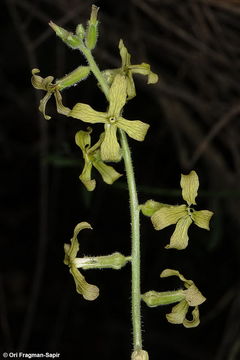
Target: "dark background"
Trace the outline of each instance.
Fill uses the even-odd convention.
[[[177,268],[189,279],[193,279],[208,300],[200,307],[201,321],[199,328],[189,329],[167,323],[164,315],[171,310],[171,306],[150,309],[143,305],[142,318],[145,349],[149,351],[150,359],[207,360],[240,360],[240,287],[239,278],[240,240],[239,236],[240,164],[240,128],[239,124],[240,102],[240,2],[236,0],[135,0],[118,2],[108,0],[94,2],[100,9],[100,33],[98,45],[94,53],[101,70],[120,66],[118,43],[121,37],[132,55],[132,64],[148,62],[161,79],[157,85],[147,85],[144,77],[136,76],[137,97],[127,104],[124,115],[129,119],[140,119],[152,125],[143,144],[130,139],[140,202],[150,199],[177,204],[182,202],[179,190],[180,174],[195,169],[200,177],[199,209],[212,209],[215,214],[211,224],[211,233],[193,226],[189,229],[190,242],[186,251],[164,250],[174,227],[158,232],[154,231],[148,218],[142,218],[142,291],[177,289],[179,281],[158,279],[160,272],[166,268]],[[81,255],[101,255],[119,251],[126,255],[130,254],[130,225],[126,184],[124,176],[112,186],[104,184],[96,172],[97,186],[93,193],[88,193],[78,179],[83,166],[81,153],[74,142],[75,131],[87,128],[81,121],[56,114],[54,101],[48,102],[47,113],[53,116],[48,123],[38,111],[39,101],[43,94],[32,87],[30,81],[32,67],[39,67],[43,77],[50,75],[58,78],[85,62],[81,54],[66,47],[48,26],[49,19],[73,31],[78,23],[85,23],[89,16],[92,0],[6,0],[1,3],[1,113],[0,132],[1,162],[0,213],[1,245],[0,306],[1,314],[0,343],[2,351],[59,352],[62,359],[130,359],[131,348],[130,279],[130,265],[119,271],[110,270],[85,272],[86,280],[100,287],[100,296],[95,302],[88,302],[75,292],[73,280],[63,264],[63,244],[71,238],[74,226],[81,221],[89,221],[95,230],[84,230],[79,236]],[[71,108],[76,102],[86,102],[98,110],[105,111],[106,103],[92,76],[86,81],[63,93],[64,104]],[[121,163],[115,166],[120,172],[124,171]],[[95,126],[101,132],[101,125]]]

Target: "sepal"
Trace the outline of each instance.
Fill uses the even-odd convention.
[[[84,270],[91,269],[101,269],[108,268],[118,270],[125,266],[131,259],[130,257],[126,257],[120,253],[118,252],[112,253],[114,254],[103,256],[93,257],[75,258],[74,263],[77,268],[83,268]]]

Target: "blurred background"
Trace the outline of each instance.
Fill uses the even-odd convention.
[[[240,203],[240,4],[239,0],[136,0],[117,2],[107,0],[94,2],[99,8],[100,31],[98,45],[94,52],[96,60],[102,70],[119,67],[121,63],[118,48],[119,38],[123,39],[131,55],[132,64],[147,62],[160,79],[156,85],[146,85],[146,77],[136,76],[137,97],[129,102],[124,113],[127,119],[139,119],[152,125],[143,144],[130,139],[140,203],[149,199],[181,205],[180,175],[194,169],[200,177],[198,209],[214,210],[210,233],[193,225],[189,230],[190,242],[186,251],[164,250],[174,227],[158,232],[153,229],[149,218],[142,218],[142,291],[177,289],[180,284],[177,280],[159,279],[159,273],[166,268],[177,268],[187,279],[192,279],[208,299],[200,308],[201,324],[195,330],[167,323],[164,315],[171,311],[171,306],[149,309],[143,304],[142,315],[144,346],[152,359],[205,360],[240,360],[240,283],[239,279],[240,255],[239,221]],[[82,154],[74,141],[75,132],[88,126],[79,120],[56,114],[54,99],[47,104],[47,113],[53,117],[47,122],[38,111],[39,101],[44,94],[31,87],[31,68],[39,68],[43,77],[50,75],[59,78],[85,62],[81,54],[66,47],[47,24],[51,20],[73,32],[78,23],[86,24],[93,2],[88,0],[6,0],[1,3],[1,65],[0,69],[1,91],[0,154],[1,158],[0,217],[1,238],[0,311],[0,351],[59,352],[62,359],[131,359],[130,265],[120,270],[85,271],[86,280],[100,287],[100,296],[95,302],[88,302],[76,293],[73,280],[63,262],[63,244],[70,241],[74,226],[81,221],[90,221],[94,231],[84,230],[79,237],[81,255],[105,255],[118,250],[127,256],[130,252],[130,226],[126,180],[124,176],[111,186],[103,183],[97,173],[93,173],[97,181],[96,190],[92,193],[87,192],[78,178],[83,168]],[[86,102],[99,111],[105,111],[107,104],[92,75],[85,81],[63,93],[63,103],[70,108],[77,102]],[[115,168],[123,173],[123,163],[118,163]],[[96,124],[97,131],[101,131],[102,125]]]

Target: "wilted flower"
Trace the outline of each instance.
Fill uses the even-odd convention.
[[[96,111],[89,105],[82,103],[77,103],[68,115],[88,123],[103,123],[105,130],[104,137],[100,147],[101,159],[104,161],[111,161],[116,162],[120,160],[121,158],[120,146],[117,139],[117,130],[118,128],[123,130],[132,138],[139,141],[143,141],[147,132],[149,125],[138,120],[132,120],[134,121],[127,120],[121,116],[122,109],[126,102],[126,81],[124,76],[118,74],[115,78],[109,92],[109,107],[107,112],[100,112]]]
[[[95,145],[91,147],[91,137],[90,135],[91,131],[90,127],[88,131],[78,131],[75,136],[75,140],[76,144],[80,147],[82,151],[85,164],[82,172],[79,177],[82,182],[86,187],[88,191],[92,191],[95,189],[96,183],[95,179],[91,179],[91,175],[92,167],[95,167],[101,175],[103,179],[107,184],[111,184],[119,178],[121,174],[117,172],[114,168],[104,163],[101,158],[100,153],[100,145],[103,140],[101,136],[99,141]]]
[[[209,223],[212,216],[213,212],[206,210],[197,211],[191,206],[196,204],[195,200],[199,186],[199,181],[198,176],[195,171],[191,171],[188,175],[181,175],[181,180],[180,184],[182,189],[182,197],[188,204],[176,205],[172,205],[160,203],[150,200],[145,203],[142,207],[142,210],[145,215],[150,216],[154,227],[156,230],[160,230],[170,225],[177,224],[174,232],[170,239],[170,243],[165,248],[174,248],[179,250],[187,248],[189,238],[188,235],[188,227],[194,222],[198,227],[209,230]]]

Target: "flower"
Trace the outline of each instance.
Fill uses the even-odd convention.
[[[89,105],[82,103],[77,103],[69,113],[68,115],[88,123],[103,123],[105,130],[104,137],[100,147],[100,153],[102,161],[111,161],[115,162],[120,161],[121,157],[120,146],[117,139],[117,130],[118,128],[123,130],[132,138],[139,141],[143,141],[147,132],[149,125],[138,120],[131,121],[126,119],[121,116],[122,109],[126,102],[126,78],[122,75],[119,74],[115,77],[109,92],[109,107],[107,112],[100,112],[96,111]]]
[[[150,307],[155,307],[160,305],[164,305],[171,304],[178,302],[178,304],[173,307],[171,313],[166,315],[168,322],[175,324],[183,324],[186,328],[194,327],[198,326],[200,322],[199,317],[199,312],[198,305],[202,304],[206,299],[197,288],[192,280],[188,280],[176,270],[170,269],[165,269],[160,275],[161,278],[172,276],[178,276],[180,280],[184,282],[185,289],[182,289],[171,291],[162,292],[150,291],[147,292],[142,295],[142,300]],[[193,317],[191,321],[186,318],[190,306],[194,307],[192,314]]]
[[[178,304],[173,307],[171,313],[166,315],[168,322],[175,324],[183,324],[183,326],[187,328],[194,327],[198,326],[200,322],[198,305],[202,304],[206,299],[197,288],[192,280],[188,280],[176,270],[170,269],[165,269],[160,275],[161,278],[172,276],[178,276],[184,283],[186,290],[182,290],[185,296],[185,299],[181,300]],[[190,306],[194,307],[192,314],[192,320],[188,320],[186,317],[188,310]]]
[[[56,101],[57,111],[61,114],[67,115],[70,110],[69,108],[65,107],[62,103],[62,97],[59,90],[59,85],[57,84],[53,84],[54,77],[50,76],[43,78],[41,76],[37,75],[35,75],[41,71],[38,69],[33,69],[32,71],[32,75],[33,75],[31,80],[34,87],[34,88],[47,91],[46,95],[40,100],[39,112],[43,113],[45,119],[48,120],[52,118],[50,116],[46,115],[45,111],[46,105],[48,101],[54,93],[54,95]]]
[[[66,107],[62,104],[62,97],[60,91],[67,87],[71,86],[86,78],[90,72],[90,66],[80,66],[74,70],[60,79],[53,83],[54,78],[51,76],[44,78],[36,74],[41,71],[38,69],[33,69],[32,72],[32,79],[31,77],[32,84],[36,89],[43,90],[47,91],[47,94],[40,101],[39,111],[43,113],[45,119],[49,120],[52,117],[46,115],[45,111],[46,105],[53,93],[56,101],[57,109],[58,113],[65,115],[69,115],[70,109]]]
[[[128,100],[136,96],[135,85],[133,79],[133,74],[139,74],[148,76],[148,84],[152,84],[158,82],[158,75],[152,72],[149,64],[145,63],[138,64],[133,66],[130,61],[131,57],[127,49],[124,44],[122,38],[119,43],[119,47],[122,64],[120,69],[114,69],[102,71],[104,76],[109,85],[111,85],[115,76],[119,73],[125,75],[127,83],[127,96]]]
[[[87,229],[85,228],[91,229],[91,225],[86,222],[81,222],[75,227],[71,241],[71,245],[68,244],[64,244],[64,249],[65,253],[64,264],[68,265],[71,273],[74,279],[76,286],[76,291],[80,294],[87,300],[95,300],[99,295],[99,290],[97,286],[87,283],[84,276],[80,273],[75,263],[76,256],[79,250],[79,245],[77,237],[79,233],[82,229]]]
[[[102,136],[100,136],[100,140],[91,148],[91,138],[90,134],[92,130],[91,128],[88,128],[88,131],[78,131],[75,136],[75,141],[82,151],[84,160],[85,162],[83,170],[79,177],[83,184],[84,184],[88,191],[93,191],[96,185],[96,181],[93,179],[91,179],[91,175],[92,167],[93,166],[98,170],[101,175],[103,179],[107,184],[111,184],[118,179],[122,175],[117,172],[114,168],[104,163],[101,159],[100,154],[100,150],[99,148],[102,141]]]
[[[188,204],[176,205],[172,205],[160,203],[150,200],[145,203],[142,207],[143,213],[147,216],[151,216],[151,220],[155,229],[160,230],[170,225],[177,224],[174,232],[170,239],[170,243],[165,248],[174,248],[179,250],[187,248],[189,238],[188,233],[189,226],[194,222],[198,227],[209,230],[209,223],[212,216],[213,212],[206,210],[195,211],[192,207],[192,205],[197,205],[195,200],[199,186],[199,181],[198,176],[195,171],[191,171],[188,175],[181,175],[181,180],[180,184],[182,189],[182,197]]]

